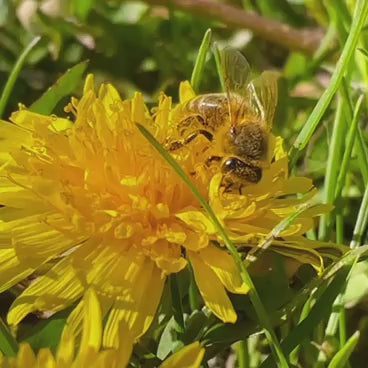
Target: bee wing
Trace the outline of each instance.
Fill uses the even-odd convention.
[[[244,56],[236,49],[229,47],[227,47],[219,51],[220,59],[220,65],[223,79],[227,95],[229,110],[230,118],[233,125],[235,117],[235,111],[232,111],[231,97],[232,93],[240,96],[246,96],[248,92],[247,89],[249,81],[250,71],[250,67],[248,62]]]
[[[269,71],[265,71],[258,77],[250,82],[247,87],[247,94],[248,104],[259,117],[266,123],[268,128],[271,129],[276,108],[277,104],[278,96],[278,87],[277,83],[278,75],[276,72]]]

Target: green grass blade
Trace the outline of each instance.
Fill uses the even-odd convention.
[[[14,85],[23,65],[32,49],[34,48],[41,38],[39,35],[30,42],[21,54],[18,59],[14,66],[4,87],[0,100],[0,118],[2,118],[7,103]]]
[[[359,166],[362,174],[364,183],[367,185],[368,183],[368,157],[367,150],[365,144],[365,140],[359,125],[357,127],[357,153]],[[346,109],[347,114],[346,119],[347,121],[351,121],[353,117],[354,111],[353,103],[350,97],[348,87],[345,83],[342,83],[340,91],[342,97],[348,109]]]
[[[300,308],[310,296],[313,290],[323,290],[332,277],[334,277],[342,269],[352,265],[358,258],[368,253],[368,245],[353,249],[349,251],[340,259],[336,262],[330,265],[326,268],[321,276],[313,278],[307,285],[303,287],[293,299],[293,300],[286,305],[280,310],[276,312],[273,316],[273,321],[277,322],[278,321],[285,320],[285,316],[290,316],[296,308]]]
[[[339,171],[338,179],[336,183],[335,198],[338,198],[341,194],[345,181],[351,154],[353,148],[357,130],[361,108],[364,97],[364,95],[360,95],[357,101],[353,115],[353,118],[349,128],[346,144],[342,161]]]
[[[344,144],[344,139],[346,127],[346,123],[344,118],[343,109],[345,108],[344,103],[339,95],[337,106],[331,140],[329,147],[329,152],[326,167],[326,172],[325,176],[323,202],[326,203],[333,203],[335,198],[336,181],[340,167],[339,163],[341,162],[342,148]],[[322,215],[320,219],[319,232],[318,236],[319,240],[326,241],[328,240],[331,228],[331,223],[332,213],[327,213]]]
[[[367,186],[364,193],[361,205],[359,210],[357,219],[353,233],[353,237],[350,243],[350,248],[352,249],[359,250],[362,238],[366,228],[368,220],[368,186]],[[339,324],[340,315],[340,311],[344,306],[342,305],[343,293],[346,284],[350,277],[353,268],[359,258],[359,254],[357,254],[349,267],[349,272],[344,283],[340,293],[335,300],[334,305],[336,307],[329,317],[327,325],[325,332],[325,337],[333,336],[336,334],[337,328]],[[319,355],[319,359],[321,362],[323,358],[321,354]]]
[[[358,342],[360,335],[359,331],[356,331],[348,340],[344,345],[336,354],[332,359],[329,365],[328,364],[328,368],[342,368],[346,367],[346,364],[350,356]]]
[[[59,101],[64,97],[69,95],[74,92],[80,81],[88,65],[88,61],[84,61],[79,63],[65,72],[56,82],[53,86],[52,86],[36,101],[29,107],[29,110],[35,112],[46,115],[51,113]]]
[[[236,345],[236,353],[238,364],[238,368],[247,368],[250,366],[249,363],[249,354],[247,340],[241,340],[243,341],[239,341]]]
[[[222,91],[226,91],[226,89],[223,72],[222,70],[221,63],[220,51],[216,42],[215,41],[213,48],[214,46],[214,53],[217,71],[217,73],[219,77]]]
[[[363,235],[367,226],[368,216],[368,186],[366,186],[361,205],[358,214],[356,223],[354,229],[353,234],[353,238],[350,243],[350,247],[353,248],[359,247],[361,243]]]
[[[331,282],[323,293],[316,300],[316,302],[306,318],[297,325],[289,334],[281,344],[283,351],[287,354],[292,352],[304,339],[308,338],[320,321],[327,317],[331,309],[333,302],[340,291],[346,279],[347,272],[346,268],[339,271],[335,278]],[[271,359],[267,359],[261,364],[260,368],[268,368],[274,366],[274,365]]]
[[[264,330],[275,358],[279,362],[281,367],[288,367],[287,361],[274,332],[266,311],[262,303],[258,293],[252,280],[234,245],[232,243],[226,232],[212,209],[195,186],[191,182],[189,178],[186,174],[173,158],[151,134],[145,127],[137,123],[137,127],[143,135],[161,155],[170,165],[182,180],[186,183],[193,194],[194,194],[208,214],[216,227],[218,232],[222,238],[228,250],[233,257],[240,273],[242,280],[250,287],[249,295],[258,317],[260,323]]]
[[[171,297],[173,308],[173,312],[175,324],[175,329],[179,334],[183,334],[185,330],[185,328],[183,316],[183,311],[181,298],[180,291],[178,286],[177,275],[174,273],[169,276],[170,285]]]
[[[361,30],[365,23],[368,13],[368,2],[365,0],[358,0],[356,3],[353,17],[354,21],[352,24],[348,38],[345,44],[341,55],[331,78],[329,85],[319,100],[306,122],[303,128],[299,134],[289,152],[290,162],[291,168],[295,164],[300,151],[305,148],[317,126],[328,107],[333,97],[340,85],[345,72],[348,66],[353,53],[356,48],[359,38]]]
[[[192,73],[191,80],[191,85],[196,93],[198,93],[201,80],[202,80],[203,72],[206,61],[206,59],[211,43],[212,33],[211,29],[208,29],[205,34],[202,41],[196,60]]]
[[[298,323],[301,323],[308,315],[310,311],[313,300],[314,302],[313,293],[307,300],[303,306],[299,318]],[[299,353],[301,346],[302,345],[297,345],[294,349],[290,354],[289,358],[290,362],[296,365],[298,361]]]
[[[13,337],[5,324],[1,318],[0,320],[0,351],[6,356],[16,356],[18,351],[18,345],[17,341]]]
[[[365,143],[365,139],[362,131],[359,125],[358,124],[357,131],[357,150],[359,166],[360,166],[363,179],[365,185],[368,185],[368,153],[367,148]]]
[[[272,230],[266,237],[257,247],[252,250],[248,252],[245,262],[246,267],[251,263],[255,262],[261,255],[264,251],[268,249],[268,248],[277,237],[279,237],[280,233],[289,227],[301,214],[307,210],[319,205],[312,205],[311,203],[301,204],[297,210],[286,218],[282,220],[279,224],[275,226]]]

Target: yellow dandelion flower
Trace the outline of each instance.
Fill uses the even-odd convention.
[[[141,94],[136,94],[132,100],[123,101],[112,85],[105,84],[95,93],[93,77],[88,76],[81,100],[73,99],[67,110],[75,115],[74,121],[54,116],[44,116],[23,109],[13,114],[10,122],[0,122],[0,201],[1,207],[0,236],[0,292],[14,285],[36,271],[38,276],[15,300],[8,314],[8,323],[16,324],[33,311],[58,311],[79,301],[68,319],[73,331],[80,329],[85,311],[82,296],[92,286],[102,306],[102,314],[107,317],[103,337],[103,346],[119,346],[119,324],[124,323],[129,340],[134,341],[147,331],[158,307],[166,277],[185,268],[189,258],[201,294],[207,307],[224,322],[236,322],[237,315],[226,292],[245,294],[249,289],[241,279],[234,261],[226,251],[214,225],[186,185],[137,129],[136,123],[143,124],[162,145],[176,134],[170,98],[162,95],[156,112],[152,115],[145,106]],[[259,183],[247,187],[240,193],[225,193],[221,186],[221,174],[208,169],[204,163],[208,144],[199,137],[174,155],[213,208],[234,243],[254,248],[281,221],[315,193],[311,180],[304,178],[288,178],[287,158],[278,139],[272,152],[272,158]],[[309,242],[301,235],[313,225],[318,210],[303,213],[274,243],[276,251],[312,265],[319,270],[323,267],[322,255],[334,256],[341,250],[327,244]],[[187,83],[181,87],[181,96],[187,97],[193,93]],[[302,199],[288,198],[295,193],[305,194]]]
[[[16,357],[4,357],[0,351],[0,368],[108,368],[121,368],[126,367],[129,361],[130,351],[123,348],[126,344],[121,344],[118,349],[114,348],[103,349],[101,345],[102,339],[102,320],[101,309],[96,295],[93,289],[88,289],[84,295],[84,307],[85,311],[84,316],[82,338],[78,346],[78,351],[74,352],[77,342],[69,325],[65,325],[58,348],[57,352],[54,356],[49,348],[42,348],[36,355],[28,343],[21,344],[18,353]],[[194,342],[178,351],[167,359],[159,366],[164,368],[199,367],[204,355],[204,349],[199,342]],[[126,338],[124,329],[120,328],[120,335],[123,342]]]

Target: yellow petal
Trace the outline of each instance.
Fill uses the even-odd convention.
[[[180,102],[181,104],[195,97],[196,95],[192,87],[191,86],[189,81],[184,81],[180,83],[179,92],[179,96]]]
[[[35,268],[40,264],[33,264],[34,268],[30,263],[28,267],[20,263],[15,250],[13,249],[1,249],[0,252],[0,292],[6,290],[22,280],[34,272]]]
[[[188,256],[192,264],[196,283],[207,307],[220,319],[224,322],[236,323],[237,316],[229,298],[221,282],[214,271],[205,263],[199,255],[194,252],[188,252]]]
[[[249,291],[249,287],[241,279],[239,271],[233,258],[230,254],[227,253],[225,249],[220,249],[213,246],[208,246],[208,247],[200,251],[199,254],[203,261],[214,271],[221,282],[226,288],[228,290],[233,293],[245,294]]]
[[[155,134],[156,139],[160,141],[163,141],[166,137],[169,125],[170,120],[171,106],[171,98],[163,95],[161,95],[157,113],[156,114],[155,124],[157,128]]]
[[[133,338],[137,338],[144,334],[150,325],[155,315],[162,293],[165,277],[162,273],[151,260],[145,258],[137,264],[136,259],[132,258],[132,263],[130,269],[125,271],[120,277],[127,280],[131,279],[132,283],[122,294],[116,298],[109,315],[105,328],[103,342],[104,346],[118,346],[118,332],[120,324],[126,325],[127,331]]]
[[[32,130],[34,130],[39,125],[44,125],[50,129],[50,131],[61,132],[72,127],[73,123],[69,119],[61,118],[54,116],[47,116],[35,113],[28,110],[19,110],[21,111],[14,112],[11,116],[11,120],[19,126]]]
[[[85,292],[84,297],[84,322],[83,327],[82,340],[80,346],[81,353],[89,347],[93,348],[97,351],[99,350],[101,345],[102,329],[102,322],[101,311],[97,297],[93,289],[90,288]]]
[[[160,366],[160,368],[199,368],[203,358],[205,351],[205,349],[201,346],[199,342],[196,342],[184,347],[163,362]]]
[[[17,367],[28,367],[32,368],[32,367],[36,368],[36,358],[29,344],[25,343],[26,344],[20,344],[20,346],[16,360],[17,360]]]
[[[308,263],[315,268],[318,273],[320,273],[323,271],[324,265],[323,259],[319,253],[313,249],[309,249],[304,247],[300,244],[291,244],[286,241],[276,241],[272,243],[272,249],[283,255],[293,258],[297,260],[301,263]]]
[[[131,118],[133,123],[137,123],[144,124],[145,122],[145,111],[143,98],[141,93],[136,92],[133,99],[132,104],[132,116]]]
[[[215,234],[216,232],[216,228],[212,222],[206,215],[199,211],[189,210],[187,211],[176,214],[176,216],[189,226],[200,231],[206,232],[208,234]]]
[[[65,258],[60,261],[45,275],[39,278],[19,295],[13,303],[8,314],[8,324],[18,324],[27,314],[37,310],[59,311],[70,305],[82,295],[83,288],[70,264],[69,258]]]
[[[25,129],[17,125],[1,120],[0,121],[0,146],[2,151],[10,151],[20,146],[20,141],[24,144],[31,140],[31,133]]]
[[[48,348],[43,348],[38,352],[37,359],[37,367],[48,368],[56,368],[56,363],[53,356],[51,352]]]
[[[56,355],[56,363],[58,368],[70,368],[74,359],[74,353],[75,341],[73,335],[70,330],[67,324],[63,331],[60,341],[58,349]]]
[[[85,94],[89,91],[94,91],[95,83],[94,79],[94,75],[92,74],[88,74],[85,81],[83,90],[83,94]]]

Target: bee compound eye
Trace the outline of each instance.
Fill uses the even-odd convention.
[[[226,159],[222,166],[222,171],[225,173],[233,172],[237,170],[239,160],[233,157],[229,157],[231,158]]]

